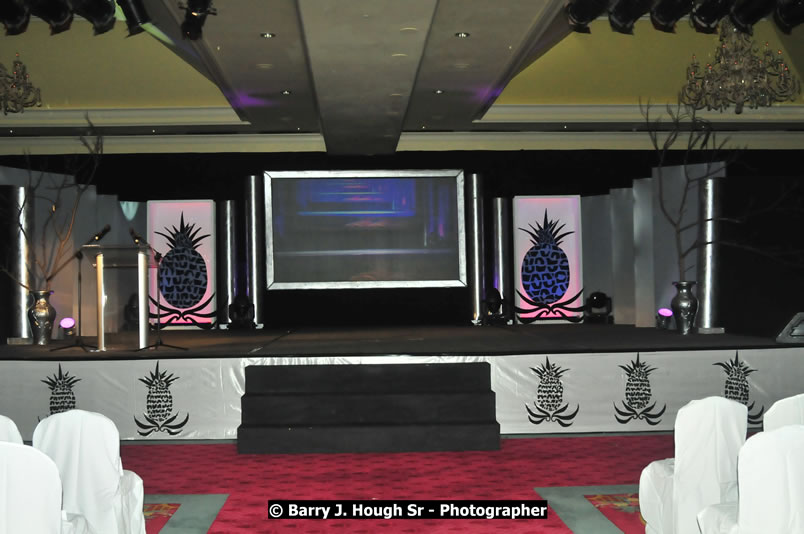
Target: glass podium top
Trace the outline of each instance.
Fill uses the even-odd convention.
[[[82,252],[89,257],[94,267],[98,266],[95,260],[97,256],[102,254],[104,259],[103,262],[104,268],[127,267],[135,268],[138,267],[138,254],[143,253],[148,257],[148,266],[155,266],[153,255],[149,246],[144,244],[134,245],[110,245],[88,244],[81,247]]]

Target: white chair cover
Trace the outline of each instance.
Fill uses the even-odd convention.
[[[47,455],[29,446],[7,442],[0,442],[0,534],[18,534],[22,533],[49,534],[92,534],[82,516],[66,516],[62,511],[62,488],[57,467]]]
[[[0,442],[10,442],[12,443],[23,444],[22,438],[15,423],[8,417],[0,415]]]
[[[766,413],[763,420],[763,430],[770,431],[788,425],[800,425],[804,424],[804,394],[800,394],[794,396],[782,399],[774,403]]]
[[[788,425],[772,431],[759,433],[749,439],[742,448],[739,459],[739,502],[707,507],[698,514],[698,523],[703,534],[783,534],[804,533],[804,425]]]
[[[38,424],[33,434],[33,446],[43,451],[54,460],[59,469],[64,490],[64,511],[83,515],[96,532],[104,534],[145,534],[145,525],[143,510],[144,489],[141,478],[132,472],[123,470],[119,452],[120,443],[118,430],[111,420],[101,414],[79,410],[71,410],[47,417]]]
[[[743,404],[720,397],[709,397],[704,399],[692,401],[679,410],[674,427],[675,445],[675,458],[653,462],[644,469],[640,477],[639,494],[640,509],[646,524],[646,534],[698,534],[697,513],[706,506],[735,499],[737,491],[737,460],[739,451],[745,440],[747,429],[747,409]]]

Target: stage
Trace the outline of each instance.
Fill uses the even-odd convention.
[[[628,432],[672,429],[676,411],[690,400],[712,395],[724,395],[747,401],[750,427],[760,427],[763,413],[777,399],[803,392],[804,345],[777,344],[775,340],[729,334],[682,336],[671,331],[618,325],[546,324],[506,326],[411,326],[360,328],[315,328],[226,331],[171,330],[161,332],[163,343],[187,349],[159,348],[135,352],[136,334],[108,335],[106,352],[87,352],[77,347],[56,351],[50,350],[71,342],[62,340],[50,346],[0,346],[0,412],[14,419],[27,440],[39,419],[60,408],[73,406],[106,414],[116,422],[123,439],[234,439],[240,422],[246,366],[303,365],[488,363],[501,434],[532,434],[566,432]]]
[[[504,356],[508,355],[680,351],[777,348],[787,346],[778,344],[773,339],[729,334],[694,335],[682,336],[673,331],[624,325],[575,324],[539,324],[503,326],[447,326],[309,327],[296,329],[224,330],[163,330],[160,334],[164,343],[187,349],[179,350],[163,347],[141,351],[136,350],[137,341],[135,332],[106,335],[107,350],[103,352],[88,352],[76,347],[56,351],[52,349],[73,344],[71,339],[53,341],[50,346],[8,345],[0,346],[0,360],[51,360],[56,361],[89,360],[255,357],[375,356],[396,355],[423,356]],[[84,341],[90,345],[95,343],[95,337],[85,337]],[[157,342],[156,333],[150,332],[150,343]]]

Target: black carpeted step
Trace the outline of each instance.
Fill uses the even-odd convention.
[[[495,420],[495,393],[487,389],[483,391],[468,393],[394,393],[387,394],[369,393],[313,394],[309,393],[272,395],[246,393],[241,399],[242,411],[242,425],[288,425],[379,424],[392,422],[398,424],[421,423],[455,423],[486,422]]]
[[[499,424],[495,422],[488,423],[450,424],[319,426],[253,426],[241,425],[238,429],[238,452],[242,454],[254,454],[380,452],[455,451],[476,450],[499,450]]]
[[[408,364],[372,364],[247,366],[245,370],[245,393],[259,393],[272,394],[309,392],[314,393],[406,393],[429,392],[464,392],[488,390],[490,386],[490,365],[486,362],[470,363]]]

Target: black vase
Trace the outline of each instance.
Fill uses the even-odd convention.
[[[671,308],[675,321],[677,331],[682,335],[686,335],[692,333],[698,309],[698,298],[692,293],[692,289],[696,282],[694,281],[679,281],[673,283],[676,288],[677,292],[671,301]]]
[[[50,343],[53,326],[56,316],[56,311],[50,303],[49,298],[53,291],[46,290],[32,290],[33,303],[28,309],[28,317],[32,333],[33,343],[39,345],[46,345]]]

